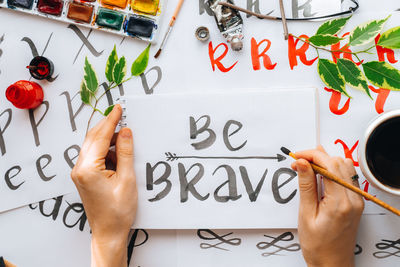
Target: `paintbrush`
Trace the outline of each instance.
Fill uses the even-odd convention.
[[[360,195],[382,207],[386,209],[399,216],[400,216],[400,211],[379,199],[366,192],[355,186],[341,179],[335,175],[331,173],[325,169],[315,164],[311,163],[310,163],[313,170],[318,173],[324,177],[333,181]],[[296,156],[288,149],[282,146],[281,151],[285,154],[290,156],[294,159],[297,160]]]
[[[160,47],[154,57],[157,58],[159,57],[163,49],[170,34],[174,25],[181,8],[184,1],[185,0],[179,0],[179,2],[171,19],[169,25],[168,29],[164,37]]]

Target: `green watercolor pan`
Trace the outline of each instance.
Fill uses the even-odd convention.
[[[35,15],[61,21],[68,23],[109,32],[122,36],[129,36],[138,39],[150,42],[155,43],[161,17],[166,0],[88,0],[84,1],[76,0],[0,0],[0,8],[6,8],[27,14]]]

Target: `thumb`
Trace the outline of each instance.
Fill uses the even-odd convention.
[[[116,159],[117,157],[116,171],[118,176],[123,178],[130,178],[134,176],[133,159],[133,142],[132,131],[128,128],[122,128],[119,133],[117,137],[116,144]]]
[[[303,159],[299,159],[294,165],[295,169],[298,173],[298,179],[300,195],[300,207],[303,213],[311,214],[315,214],[318,204],[318,200],[317,183],[315,174],[309,162]]]

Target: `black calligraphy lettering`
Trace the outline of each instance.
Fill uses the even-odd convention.
[[[123,83],[122,83],[118,85],[120,96],[124,96],[124,90]]]
[[[46,176],[43,171],[43,169],[47,167],[50,163],[52,159],[52,158],[49,154],[45,154],[43,155],[37,159],[36,164],[37,171],[40,177],[43,181],[49,181],[53,179],[56,175]],[[42,159],[45,159],[46,161],[46,162],[43,166],[42,163]]]
[[[101,84],[99,85],[102,86],[106,95],[108,104],[109,106],[113,105],[113,99],[111,94],[111,90],[110,92],[109,87],[106,82],[104,82]]]
[[[5,34],[3,34],[0,38],[0,45],[4,40]],[[2,48],[1,50],[0,48],[0,58],[2,56],[3,52]],[[1,71],[0,69],[0,73],[1,75]]]
[[[29,37],[24,37],[20,40],[27,43],[31,50],[32,56],[35,57],[39,56],[39,54],[35,44],[33,42]]]
[[[171,191],[172,185],[171,181],[169,180],[168,179],[171,173],[171,166],[166,162],[158,162],[152,167],[150,163],[146,163],[146,187],[149,191],[153,190],[153,185],[159,185],[163,183],[165,183],[165,185],[164,189],[153,198],[148,200],[151,202],[158,201],[167,196],[170,191]],[[164,171],[160,177],[155,181],[154,180],[154,173],[158,166],[163,166],[165,167]]]
[[[140,76],[142,84],[145,94],[150,95],[148,94],[153,94],[156,87],[160,82],[162,78],[162,71],[160,67],[159,66],[155,66],[151,68],[145,73],[142,73]],[[149,86],[147,77],[150,72],[154,72],[152,71],[156,71],[157,75],[157,78],[153,85],[151,87]]]
[[[86,37],[82,32],[76,25],[71,24],[67,26],[70,29],[75,33],[82,42],[82,44],[74,59],[73,64],[75,63],[78,57],[84,46],[86,46],[91,53],[96,57],[99,57],[105,51],[103,50],[99,52],[98,52],[90,42],[88,39],[92,32],[92,30],[91,28],[89,32]]]
[[[228,165],[222,165],[218,167],[217,167],[213,173],[214,176],[219,169],[223,168],[225,169],[228,177],[228,180],[223,183],[219,186],[218,186],[214,192],[214,197],[217,202],[223,202],[221,203],[227,202],[230,200],[234,201],[240,198],[241,198],[242,195],[238,195],[237,190],[237,186],[236,175],[233,169]],[[221,196],[217,193],[226,185],[228,185],[228,189],[229,195],[225,196]]]
[[[21,169],[21,167],[19,166],[12,166],[5,174],[5,181],[8,187],[12,190],[17,190],[21,185],[25,183],[25,181],[23,181],[16,185],[11,182],[11,179],[18,175],[20,173]],[[16,170],[16,173],[12,174],[10,173],[14,170]]]
[[[260,0],[247,0],[247,10],[249,10],[254,12],[258,14],[261,14],[260,7]],[[271,14],[274,10],[271,10],[271,11],[267,13],[267,15]],[[246,17],[248,18],[252,16],[253,15],[247,14]]]
[[[66,209],[63,216],[63,222],[65,226],[69,228],[73,228],[75,226],[79,223],[79,230],[83,232],[87,219],[84,209],[83,204],[79,203],[76,203],[70,204],[67,202],[68,206],[69,205]],[[74,212],[77,214],[81,214],[75,223],[71,224],[67,222],[68,216],[72,210]]]
[[[49,102],[47,101],[43,101],[40,105],[39,107],[34,110],[29,110],[29,114],[30,122],[32,129],[33,134],[36,146],[39,146],[40,144],[39,134],[38,131],[38,127],[44,118],[48,111],[49,107]],[[41,106],[44,105],[46,109],[45,110],[43,114],[40,118],[39,121],[36,122],[34,112],[40,109],[38,108]]]
[[[362,253],[363,249],[362,248],[359,244],[356,244],[355,251],[354,250],[354,255],[358,255]]]
[[[178,163],[178,168],[180,184],[180,188],[181,194],[180,192],[181,200],[179,200],[183,203],[187,201],[188,199],[188,194],[190,191],[192,195],[197,199],[201,201],[205,200],[209,197],[209,193],[204,196],[203,196],[196,190],[195,186],[200,180],[203,177],[204,173],[204,168],[202,164],[198,163],[194,164],[186,171],[184,166],[182,163]],[[198,171],[194,176],[190,182],[189,183],[187,177],[191,170],[197,166],[198,170]]]
[[[75,121],[75,119],[80,112],[81,112],[84,107],[85,104],[81,102],[80,101],[80,105],[76,112],[74,112],[72,105],[72,101],[74,100],[76,96],[80,95],[79,92],[74,95],[71,100],[70,93],[67,91],[64,92],[59,95],[64,95],[66,98],[68,111],[70,123],[71,125],[72,131],[76,131],[77,129]]]
[[[195,139],[199,136],[198,135],[206,131],[209,135],[207,138],[202,141],[195,143],[190,144],[197,150],[199,150],[207,148],[214,144],[214,143],[216,139],[216,135],[214,131],[209,128],[211,122],[211,118],[207,115],[203,115],[197,120],[194,119],[194,117],[190,117],[190,137],[191,139]],[[203,117],[206,121],[205,124],[199,129],[198,130],[197,124]]]
[[[289,201],[293,199],[297,192],[297,189],[292,192],[287,198],[282,198],[282,197],[279,190],[284,186],[294,179],[297,175],[292,169],[286,168],[279,168],[274,174],[272,180],[272,190],[274,198],[277,202],[281,204],[285,204],[289,202]],[[289,175],[289,179],[288,177],[283,183],[279,184],[279,178],[285,174]]]
[[[240,131],[243,126],[239,121],[231,120],[229,120],[225,125],[223,131],[223,140],[225,144],[226,147],[231,151],[235,151],[239,150],[245,146],[247,142],[247,140],[237,147],[233,147],[230,142],[228,138]],[[231,132],[229,132],[229,130],[232,125],[236,125],[237,127],[238,128]]]
[[[45,212],[45,204],[51,202],[51,200],[40,201],[39,204],[39,209],[41,214],[46,217],[50,217],[51,216],[54,221],[56,220],[59,214],[59,213],[63,198],[63,196],[58,196],[60,197],[52,198],[53,201],[54,199],[54,205],[52,206],[52,210],[48,213]]]
[[[149,235],[146,230],[142,229],[135,229],[130,231],[133,231],[132,237],[130,239],[128,246],[128,267],[132,256],[134,248],[145,244],[147,241],[149,237]],[[143,241],[139,242],[141,243],[136,244],[137,239],[140,232],[142,232],[144,235]]]
[[[79,146],[75,144],[67,148],[64,152],[64,158],[66,162],[71,169],[75,166],[75,163],[73,161],[78,157],[80,152],[80,148]],[[75,150],[76,152],[76,153],[72,158],[69,154],[69,151],[71,150]]]
[[[253,189],[253,187],[249,178],[247,170],[244,166],[240,166],[239,168],[244,185],[245,185],[246,191],[248,195],[251,202],[255,202],[256,201],[259,194],[266,178],[268,171],[268,169],[266,169],[261,179],[257,185],[256,189]]]
[[[292,14],[293,18],[299,18],[299,13],[302,9],[303,11],[303,16],[306,17],[312,17],[316,15],[316,13],[311,13],[312,6],[311,2],[313,1],[311,0],[307,0],[304,4],[300,5],[299,6],[298,0],[292,0]]]
[[[2,157],[6,152],[6,149],[4,137],[4,134],[6,130],[9,126],[11,122],[12,118],[12,111],[10,108],[5,110],[0,114],[0,118],[7,115],[7,118],[4,126],[2,127],[0,124],[0,149]]]

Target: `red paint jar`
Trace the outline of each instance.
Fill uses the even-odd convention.
[[[42,87],[38,84],[34,82],[24,80],[20,80],[13,84],[8,87],[6,91],[6,98],[16,107],[22,109],[33,109],[39,106],[43,101],[44,96]]]

